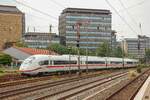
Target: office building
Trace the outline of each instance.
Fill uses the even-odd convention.
[[[62,44],[68,46],[77,46],[77,31],[79,28],[80,38],[79,43],[80,48],[84,48],[84,49],[88,48],[90,50],[96,50],[97,47],[105,41],[106,41],[111,45],[109,46],[113,47],[115,46],[116,38],[115,32],[111,30],[111,13],[109,10],[97,9],[92,9],[74,8],[67,8],[65,9],[64,9],[59,17],[59,35],[63,37],[65,37],[61,41]],[[76,26],[80,24],[80,27]],[[63,44],[62,42],[63,40]]]
[[[129,56],[132,56],[136,58],[144,58],[145,54],[145,49],[149,49],[150,47],[150,37],[139,35],[138,34],[138,38],[125,38],[125,42],[124,43],[125,47],[125,51],[127,52]]]
[[[24,35],[24,39],[23,39],[25,43],[28,47],[35,48],[46,48],[52,43],[60,43],[60,37],[54,33],[49,33],[35,32],[29,32],[25,34]]]

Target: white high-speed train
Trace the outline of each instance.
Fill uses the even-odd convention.
[[[77,55],[34,55],[24,60],[19,69],[22,74],[29,75],[45,74],[55,72],[62,72],[70,70],[75,71],[79,70],[78,69],[78,64]],[[139,60],[124,58],[125,59],[120,58],[110,57],[104,57],[88,56],[89,57],[84,56],[80,56],[80,67],[83,71],[84,70],[88,67],[89,70],[96,69],[113,68],[133,67],[137,65],[138,61]]]

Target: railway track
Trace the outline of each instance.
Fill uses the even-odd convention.
[[[91,80],[92,82],[92,78],[94,80],[93,78],[97,76],[98,77],[97,75],[89,75],[91,76],[83,77],[73,78],[71,79],[58,81],[54,82],[50,82],[43,84],[35,85],[22,88],[15,89],[13,90],[5,91],[1,91],[0,94],[0,99],[8,99],[12,97],[15,97],[16,99],[18,98],[19,100],[18,96],[24,94],[26,93],[30,93],[31,91],[31,95],[34,90],[35,94],[37,93],[35,92],[42,90],[42,89],[46,89],[51,87],[51,90],[53,86],[54,87],[53,90],[55,90],[59,85],[63,87],[63,84],[76,84],[80,81]],[[54,92],[50,95],[52,95],[58,94],[58,91]],[[117,73],[117,75],[121,75],[119,74],[124,73],[126,72],[120,72],[122,73]],[[109,76],[106,78],[110,78],[113,76]],[[101,80],[103,79],[99,79],[99,81]]]
[[[44,81],[44,80],[49,80],[53,78],[53,76],[42,76],[42,77],[26,77],[26,78],[24,76],[21,76],[21,77],[24,77],[22,79],[19,80],[10,81],[10,82],[2,82],[2,83],[0,83],[0,88],[8,87],[8,86],[16,86],[16,85],[20,85],[20,84],[28,84],[28,83],[37,82],[37,81]],[[61,75],[61,76],[58,76],[59,78],[66,78],[66,77],[69,77],[67,75]],[[74,77],[75,76],[74,74],[70,75],[70,77]],[[101,72],[102,74],[103,72]],[[100,74],[99,72],[98,74]],[[18,77],[18,76],[17,76]],[[19,76],[20,77],[20,76]]]
[[[150,69],[148,69],[148,70],[144,72],[137,77],[130,81],[125,85],[111,95],[109,96],[108,97],[106,100],[133,100],[136,95],[137,94],[139,90],[147,79],[149,77],[150,73]]]
[[[2,83],[10,81],[16,81],[24,79],[26,79],[28,78],[19,74],[9,73],[11,74],[5,74],[7,75],[0,76],[0,83]]]
[[[53,78],[53,76],[45,76],[41,77],[35,77],[27,78],[23,77],[23,79],[11,81],[9,82],[4,82],[0,83],[0,88],[2,88],[10,86],[14,86],[22,84],[26,84],[34,82],[42,81],[49,80]],[[89,75],[103,74],[108,73],[112,73],[108,71],[103,71],[101,72],[96,73],[92,74],[94,73],[90,74]],[[57,77],[61,78],[64,79],[64,78],[68,78],[68,76],[69,75],[62,75]],[[70,78],[76,78],[77,76],[73,74],[72,73],[69,77]],[[83,77],[85,76],[83,75],[82,75]]]
[[[0,99],[7,98],[5,97],[10,97],[16,95],[22,94],[28,92],[35,91],[39,89],[48,88],[46,87],[54,86],[67,83],[67,82],[71,82],[90,78],[102,75],[103,74],[109,73],[107,72],[100,72],[102,73],[90,74],[85,76],[85,75],[79,77],[75,76],[70,78],[71,77],[65,78],[61,78],[63,79],[52,81],[54,80],[50,80],[49,81],[50,77],[45,77],[33,79],[21,80],[12,82],[4,83],[6,84],[1,84],[0,91]],[[7,88],[9,87],[12,88],[8,90],[5,88]],[[24,86],[21,85],[26,85],[27,83],[28,85],[24,87]],[[33,84],[35,83],[37,82],[37,84]]]
[[[127,75],[127,73],[120,73],[118,74],[112,75],[104,78],[93,81],[87,82],[89,83],[79,85],[75,87],[72,87],[68,89],[61,91],[60,91],[56,93],[43,96],[37,98],[34,100],[44,100],[42,99],[46,100],[44,99],[59,100],[64,100],[68,98],[73,97],[73,96],[81,93],[85,91],[101,85],[107,83],[116,79],[119,79]],[[78,100],[80,100],[79,97]]]

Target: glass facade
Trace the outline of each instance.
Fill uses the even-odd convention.
[[[80,27],[80,39],[79,44],[80,42],[80,48],[90,48],[94,50],[99,46],[99,44],[103,43],[104,41],[108,41],[113,48],[114,43],[113,45],[112,42],[113,44],[116,40],[116,35],[114,34],[112,34],[111,25],[111,13],[109,10],[91,9],[86,9],[70,8],[66,8],[61,14],[59,17],[59,32],[60,36],[66,37],[65,38],[65,44],[63,45],[69,46],[76,45],[77,43],[77,26],[76,26],[78,22],[81,22],[82,24]]]
[[[145,49],[150,48],[150,46],[148,45],[150,42],[149,43],[150,39],[150,38],[145,36],[140,36],[137,38],[127,38],[125,39],[126,43],[126,47],[128,55],[131,55],[137,58],[144,58],[145,53]]]
[[[26,33],[24,36],[24,41],[27,45],[28,47],[35,48],[46,48],[52,43],[60,43],[60,37],[53,33],[42,33],[32,32],[28,32],[30,33]]]

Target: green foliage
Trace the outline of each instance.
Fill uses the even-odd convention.
[[[52,44],[47,48],[49,49],[56,52],[60,54],[69,54],[69,49],[62,45],[55,43],[56,44]]]
[[[149,63],[150,65],[150,49],[146,49],[145,52],[145,61],[147,65]]]
[[[121,47],[119,47],[115,48],[112,52],[113,52],[113,56],[118,57],[122,57],[124,55],[122,54],[123,52]]]
[[[79,49],[80,51],[80,55],[86,55],[86,50],[84,49]]]
[[[150,49],[146,49],[145,52],[145,56],[146,58],[150,59]]]
[[[94,51],[88,51],[88,55],[93,56],[97,55],[96,54],[96,52]]]
[[[53,51],[58,53],[59,54],[68,54],[77,55],[78,53],[78,48],[76,47],[66,47],[62,45],[58,44],[54,43],[56,44],[52,44],[46,49],[49,49]],[[80,47],[79,52],[80,50],[80,55],[86,55],[86,49],[81,49]],[[95,55],[95,52],[88,51],[88,55]]]
[[[137,58],[134,56],[136,55],[129,54],[128,53],[127,57],[133,59]]]
[[[10,65],[12,61],[12,60],[11,56],[10,56],[6,54],[0,53],[0,65]]]
[[[24,42],[20,41],[19,41],[14,44],[18,47],[28,47]]]
[[[141,69],[145,67],[145,65],[143,64],[138,64],[137,68],[136,69],[138,73],[141,73]]]
[[[96,51],[98,57],[99,56],[104,57],[112,55],[111,54],[111,50],[109,45],[108,42],[105,42],[103,43],[98,47]]]
[[[0,69],[0,73],[4,73],[4,71],[1,67]]]
[[[117,47],[116,49],[112,50],[111,49],[108,43],[109,42],[105,42],[99,46],[96,51],[92,51],[88,50],[88,55],[91,56],[95,56],[95,55],[103,57],[107,56],[122,57],[122,51],[121,47]],[[58,53],[59,54],[68,54],[77,55],[78,53],[78,48],[76,47],[66,47],[62,45],[58,44],[52,44],[46,49],[49,49]],[[86,49],[81,49],[80,47],[79,51],[80,49],[80,55],[86,55]]]
[[[141,67],[137,67],[137,72],[139,73],[143,72],[141,70],[142,68]]]
[[[73,55],[76,55],[78,52],[77,48],[75,47],[68,47],[69,53]]]
[[[98,56],[105,57],[107,56],[112,57],[121,57],[125,56],[125,54],[122,49],[121,47],[118,47],[111,49],[109,43],[104,41],[103,44],[102,44],[97,48],[96,53]]]

